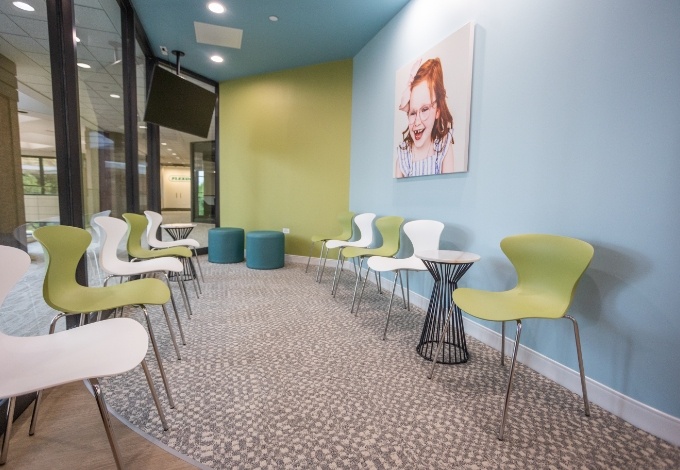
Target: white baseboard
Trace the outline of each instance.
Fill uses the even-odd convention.
[[[623,394],[598,382],[586,377],[586,381],[589,401],[639,428],[676,446],[680,446],[680,419],[658,410]],[[521,344],[518,353],[518,361],[537,372],[580,396],[581,386],[579,373]],[[465,333],[496,350],[500,350],[501,334],[464,316]],[[430,299],[411,291],[410,298],[412,304],[426,311]],[[286,260],[293,263],[307,264],[308,257],[290,255],[286,255]],[[510,355],[514,346],[514,340],[506,337],[506,354]],[[382,278],[384,289],[391,290],[392,281]],[[334,269],[337,263],[330,258],[325,265]],[[514,327],[511,326],[505,333],[514,337]],[[312,258],[310,265],[318,266],[318,258]],[[351,268],[351,262],[345,261],[346,268]],[[398,288],[394,295],[401,297]],[[372,283],[375,278],[369,277]],[[587,362],[585,366],[587,373]]]

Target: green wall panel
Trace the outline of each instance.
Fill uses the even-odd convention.
[[[286,254],[307,255],[312,234],[336,231],[338,213],[348,210],[352,81],[352,60],[345,60],[220,83],[220,218],[222,226],[242,227],[246,230],[291,230],[286,236]]]

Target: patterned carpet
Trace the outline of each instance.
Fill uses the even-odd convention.
[[[171,429],[163,432],[140,369],[104,382],[108,404],[133,424],[171,448],[211,468],[438,469],[592,468],[645,469],[680,468],[680,449],[635,428],[597,406],[591,406],[591,417],[584,417],[582,399],[522,365],[516,374],[505,441],[497,441],[496,434],[509,366],[501,367],[497,352],[469,337],[470,362],[462,365],[438,366],[434,380],[426,379],[430,364],[414,352],[425,317],[422,309],[409,312],[396,306],[386,342],[381,339],[389,296],[378,294],[374,285],[368,285],[358,318],[349,312],[353,284],[348,274],[341,283],[335,300],[330,294],[330,275],[318,285],[312,272],[304,273],[304,265],[290,264],[282,269],[268,271],[248,270],[244,264],[212,265],[202,256],[205,283],[200,301],[193,296],[194,317],[191,321],[181,312],[188,344],[180,347],[184,358],[177,362],[159,310],[153,320],[177,405],[169,410],[151,348],[148,359]],[[142,319],[133,309],[125,314]]]

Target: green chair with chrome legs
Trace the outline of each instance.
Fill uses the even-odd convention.
[[[338,240],[347,241],[353,236],[353,222],[355,213],[350,211],[341,213],[338,217],[338,221],[342,231],[340,234],[331,236],[327,235],[312,235],[311,240],[310,250],[305,272],[309,271],[308,270],[312,255],[313,248],[316,243],[322,242],[316,279],[319,282],[322,264],[321,260],[327,256],[326,242],[329,240]]]
[[[77,282],[76,273],[77,266],[91,242],[91,234],[82,228],[58,225],[41,227],[34,232],[33,237],[40,242],[45,252],[46,270],[43,286],[43,296],[46,303],[60,313],[54,317],[50,326],[50,334],[54,333],[57,321],[68,315],[81,315],[81,324],[84,323],[85,314],[113,310],[127,306],[139,306],[145,317],[151,342],[170,406],[174,409],[174,403],[169,385],[148,312],[147,305],[161,305],[178,360],[181,358],[174,333],[165,304],[171,299],[168,287],[160,280],[151,278],[136,280],[121,284],[103,287],[89,287],[81,285]],[[35,427],[41,394],[38,392],[30,430],[31,435]],[[121,344],[120,348],[125,348],[125,344]]]
[[[577,239],[554,235],[536,234],[526,234],[507,237],[501,241],[501,248],[514,267],[517,273],[517,285],[511,290],[500,292],[493,292],[468,288],[458,288],[453,292],[452,301],[462,310],[471,315],[480,319],[502,323],[501,344],[501,365],[504,365],[505,321],[515,321],[517,325],[515,342],[498,435],[499,440],[503,440],[511,388],[516,365],[523,319],[569,319],[573,325],[584,405],[585,415],[590,415],[586,386],[586,380],[581,351],[579,330],[576,319],[566,313],[572,302],[577,285],[592,259],[595,250],[590,244]],[[443,338],[440,338],[435,356],[438,357]],[[447,330],[451,316],[450,311],[443,331]],[[437,361],[433,361],[430,375],[431,379]]]
[[[382,246],[375,248],[345,247],[341,253],[341,263],[346,259],[355,258],[359,258],[359,262],[351,308],[351,312],[354,312],[354,308],[358,286],[362,278],[361,273],[364,260],[373,256],[392,257],[398,253],[400,246],[400,229],[404,221],[404,217],[394,216],[385,216],[377,219],[375,223],[377,229],[381,235],[382,239]],[[342,270],[342,264],[333,291],[333,296],[335,294]],[[380,290],[380,282],[376,275],[376,281]],[[367,278],[369,273],[367,272]]]
[[[184,264],[185,268],[184,273],[177,274],[184,277],[185,282],[189,278],[193,282],[197,297],[200,292],[200,286],[192,260],[192,253],[189,248],[182,246],[158,249],[153,250],[145,247],[142,242],[146,240],[147,218],[141,215],[132,213],[126,213],[122,216],[128,225],[127,250],[130,256],[134,259],[145,260],[169,256],[178,258]]]

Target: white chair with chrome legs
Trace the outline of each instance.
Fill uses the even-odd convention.
[[[130,370],[141,364],[164,429],[168,427],[145,360],[148,347],[148,337],[144,328],[132,319],[120,318],[90,324],[64,331],[42,336],[20,337],[10,336],[0,333],[0,398],[8,398],[7,421],[0,454],[0,466],[7,461],[16,397],[64,384],[81,380],[88,380],[92,386],[116,465],[122,469],[123,463],[98,378],[121,374]],[[21,250],[0,245],[0,257],[3,261],[4,269],[0,270],[0,304],[28,269],[30,262],[29,256]]]
[[[163,241],[158,239],[156,234],[162,222],[162,215],[156,212],[147,210],[144,213],[148,221],[147,229],[146,232],[148,245],[153,249],[172,248],[172,247],[183,246],[191,249],[194,255],[202,281],[204,281],[202,270],[198,256],[197,250],[200,246],[200,244],[197,240],[190,238],[168,241]]]
[[[174,257],[164,257],[132,262],[121,260],[118,256],[118,250],[127,232],[127,224],[122,220],[111,217],[99,217],[94,220],[94,225],[101,229],[104,240],[100,254],[100,264],[103,270],[107,275],[104,285],[113,277],[124,278],[134,276],[141,276],[158,274],[162,276],[170,291],[170,297],[180,332],[182,343],[186,344],[183,330],[171,286],[168,277],[168,273],[182,273],[183,265],[181,261]],[[178,284],[188,318],[191,319],[191,308],[183,279],[180,275]]]
[[[342,252],[345,247],[350,247],[367,248],[373,241],[373,230],[372,223],[376,216],[374,213],[363,213],[355,216],[354,220],[360,237],[357,241],[333,240],[328,240],[326,243],[327,250],[339,248],[337,261],[333,284],[332,293],[334,294],[335,290],[336,280],[341,264],[344,260],[342,256]],[[327,258],[324,258],[324,263],[319,280],[320,283]]]
[[[357,307],[358,311],[368,275],[371,269],[377,273],[392,271],[395,273],[394,281],[388,309],[387,319],[382,340],[386,339],[386,334],[389,323],[396,285],[398,276],[401,285],[404,308],[410,311],[410,294],[408,276],[408,271],[426,271],[427,269],[422,260],[414,256],[418,251],[438,250],[441,234],[444,228],[444,224],[438,221],[430,220],[415,220],[405,223],[402,229],[413,245],[413,253],[411,257],[399,259],[390,257],[378,256],[370,257],[367,262],[368,270],[362,288]],[[403,283],[401,275],[402,270],[406,272],[406,295],[404,295]]]

